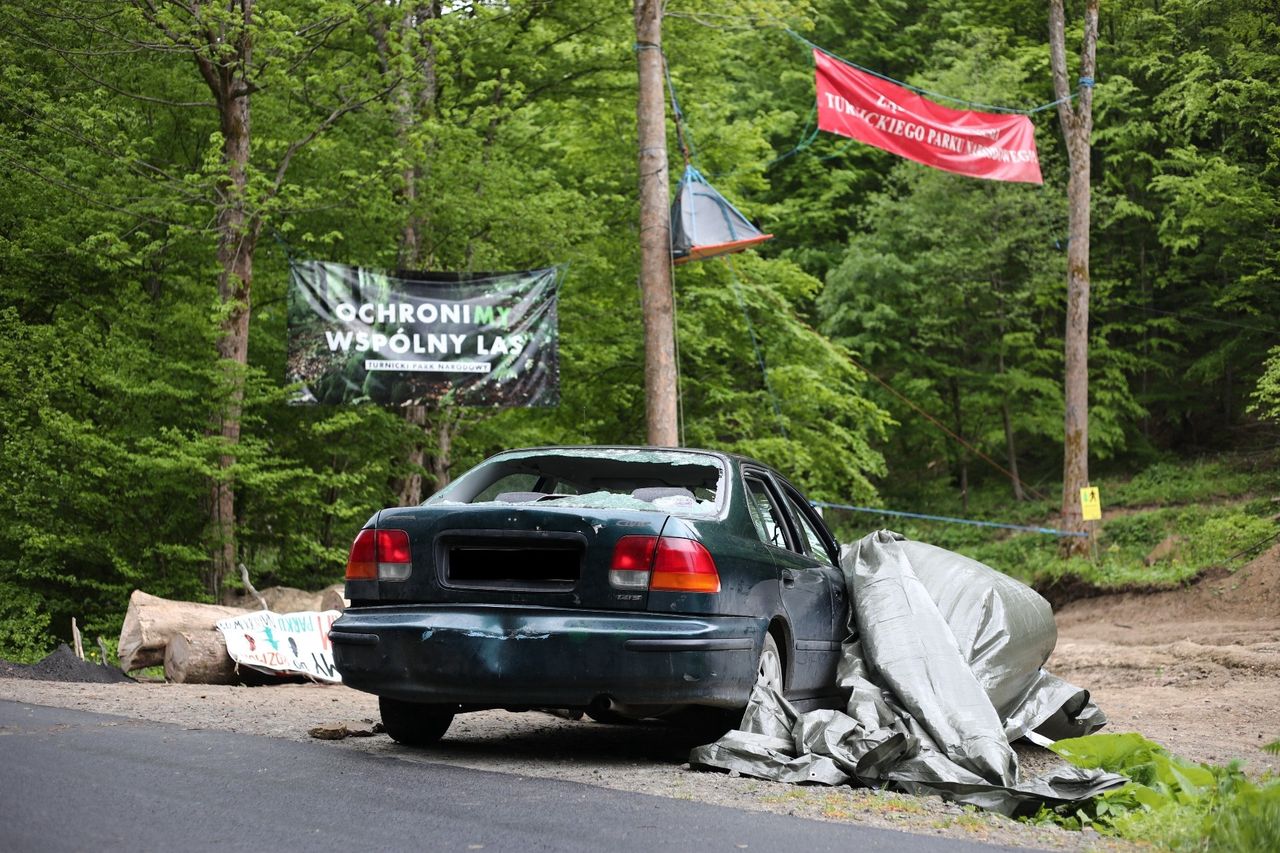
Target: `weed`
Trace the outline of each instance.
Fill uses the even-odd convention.
[[[797,787],[791,787],[777,794],[771,794],[763,796],[761,800],[768,803],[785,803],[808,799],[808,794],[804,789]]]
[[[988,829],[988,823],[983,817],[975,813],[967,813],[957,816],[953,821],[953,825],[971,832],[980,832]]]
[[[1104,769],[1125,774],[1132,780],[1124,786],[1099,796],[1087,804],[1063,807],[1058,811],[1043,809],[1032,821],[1078,829],[1087,826],[1125,838],[1144,841],[1172,850],[1272,851],[1280,848],[1280,780],[1257,785],[1249,780],[1235,762],[1225,766],[1196,765],[1171,755],[1158,745],[1133,733],[1091,736],[1060,741],[1050,747],[1076,766]]]
[[[843,805],[827,804],[822,807],[822,815],[828,819],[837,820],[847,820],[851,818],[852,814],[844,809]]]
[[[867,809],[885,813],[921,814],[926,811],[925,807],[915,799],[900,797],[882,793],[877,793],[864,801]]]

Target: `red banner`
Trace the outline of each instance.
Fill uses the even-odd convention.
[[[815,49],[818,129],[849,137],[938,169],[985,179],[1042,184],[1032,122],[1026,115],[1004,115],[946,108],[890,82],[850,66]]]

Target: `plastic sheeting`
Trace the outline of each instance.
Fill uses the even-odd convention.
[[[1107,721],[1086,692],[1050,675],[1041,668],[1056,644],[1056,629],[1048,603],[1028,587],[969,558],[881,530],[842,550],[841,563],[851,604],[849,639],[843,644],[837,682],[850,693],[845,711],[825,710],[800,713],[773,690],[757,685],[739,729],[691,753],[691,766],[728,770],[775,781],[835,784],[854,783],[942,797],[1011,815],[1087,798],[1126,782],[1122,775],[1064,765],[1044,777],[1021,781],[1012,742],[1025,736],[1039,743],[1091,733]]]

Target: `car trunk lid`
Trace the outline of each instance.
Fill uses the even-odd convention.
[[[609,574],[614,551],[622,536],[660,536],[668,516],[660,511],[556,506],[554,502],[540,502],[535,506],[519,504],[433,505],[381,511],[375,519],[376,528],[404,530],[410,538],[412,568],[403,580],[380,580],[365,588],[371,600],[386,603],[428,602],[433,603],[524,604],[556,607],[573,606],[613,609],[644,609],[648,590],[619,589],[610,584]]]

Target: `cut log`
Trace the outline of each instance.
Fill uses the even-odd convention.
[[[332,607],[332,598],[329,594],[331,590],[337,590],[339,600],[343,589],[343,584],[336,584],[323,590],[313,592],[287,587],[270,587],[260,590],[258,595],[266,604],[266,608],[277,613],[287,613],[307,611],[320,611],[328,609],[341,609]],[[223,600],[225,604],[251,610],[259,610],[263,609],[258,597],[250,594],[236,592],[224,594]]]
[[[320,611],[335,610],[341,612],[346,609],[348,602],[344,597],[344,583],[339,583],[330,586],[323,590],[319,608]]]
[[[179,631],[170,638],[164,653],[165,680],[178,683],[205,684],[236,684],[241,682],[234,662],[229,656],[222,633],[218,629]]]
[[[197,632],[215,629],[216,621],[245,613],[245,609],[165,599],[136,590],[132,593],[122,628],[118,648],[121,669],[126,672],[149,666],[159,665],[164,662],[165,649],[171,637],[180,631]]]

